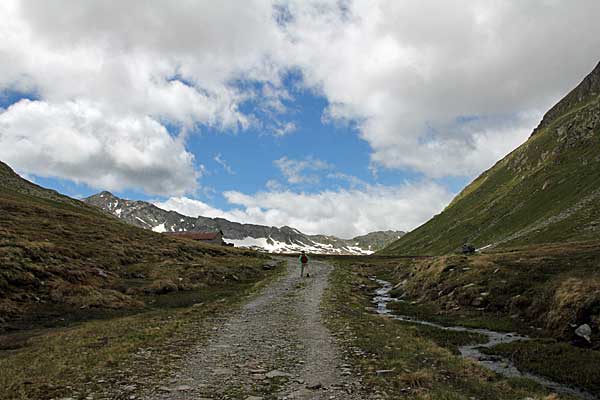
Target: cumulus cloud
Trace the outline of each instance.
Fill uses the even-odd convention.
[[[294,84],[324,96],[328,102],[322,121],[352,123],[371,149],[372,172],[379,168],[412,169],[434,179],[449,175],[475,175],[523,141],[544,112],[596,65],[600,43],[600,3],[596,0],[559,1],[553,0],[508,1],[366,0],[339,1],[263,0],[204,2],[170,3],[158,0],[111,2],[8,0],[0,2],[0,89],[33,93],[40,100],[1,110],[1,156],[17,169],[36,175],[55,176],[113,189],[136,187],[151,193],[183,194],[198,187],[190,153],[185,148],[186,134],[204,125],[223,131],[241,130],[256,125],[275,135],[285,135],[297,130],[297,122],[278,120],[293,100],[283,79],[289,71],[298,72],[302,79]],[[318,176],[300,160],[285,160],[278,165],[289,183],[314,181]],[[245,106],[250,101],[269,121],[264,121]],[[166,125],[179,127],[181,133],[165,132]],[[41,126],[46,114],[55,126]],[[20,156],[15,148],[32,153]]]
[[[193,191],[197,185],[188,153],[184,148],[185,134],[201,124],[228,131],[247,128],[257,121],[252,114],[240,112],[240,104],[257,96],[251,91],[242,89],[235,81],[269,82],[273,102],[285,95],[279,88],[280,65],[270,59],[276,56],[282,34],[273,19],[271,3],[260,0],[245,2],[244,8],[234,1],[214,3],[199,2],[182,5],[170,5],[161,1],[101,2],[44,2],[7,0],[0,3],[0,91],[7,89],[35,94],[41,103],[25,105],[5,112],[13,114],[24,109],[32,110],[31,120],[36,120],[45,106],[52,118],[48,122],[59,121],[60,127],[45,126],[43,131],[53,130],[53,140],[64,145],[53,144],[26,122],[26,115],[3,115],[2,135],[4,143],[12,144],[18,134],[21,146],[28,142],[32,148],[45,148],[19,157],[14,149],[2,149],[3,157],[17,169],[44,176],[54,176],[114,190],[130,187],[140,188],[149,193],[181,193]],[[168,124],[181,129],[179,140],[170,140],[164,127]],[[107,121],[82,122],[91,117],[89,109]],[[65,155],[65,149],[80,149],[80,155]],[[159,154],[158,148],[172,154]],[[153,146],[140,146],[143,141]]]
[[[218,217],[225,218],[229,216],[227,212],[221,210],[213,207],[206,203],[199,200],[193,199],[186,197],[172,197],[164,201],[159,201],[153,202],[156,206],[165,210],[170,210],[178,212],[183,215],[194,217],[202,216],[212,218]]]
[[[217,210],[200,201],[183,197],[173,198],[161,203],[156,203],[159,207],[180,212],[185,215],[219,217],[239,222],[276,226],[288,225],[310,234],[330,234],[345,238],[349,238],[377,230],[397,229],[410,230],[424,222],[433,214],[440,212],[453,196],[443,187],[430,181],[418,184],[406,184],[394,187],[371,186],[361,189],[326,191],[318,193],[299,193],[288,191],[278,191],[260,192],[250,195],[235,191],[225,192],[225,198],[235,207],[228,211]]]
[[[106,115],[100,110],[87,103],[71,102],[53,104],[42,101],[21,100],[0,114],[0,159],[17,166],[19,171],[44,177],[55,176],[68,177],[76,182],[81,182],[118,191],[128,187],[144,188],[148,193],[164,195],[191,193],[196,187],[201,171],[193,169],[194,156],[185,149],[181,141],[171,137],[163,126],[149,117],[142,117]]]
[[[408,168],[436,177],[451,175],[472,175],[486,168],[521,142],[540,119],[542,113],[576,84],[597,63],[600,44],[600,27],[594,16],[600,14],[600,1],[581,0],[574,3],[549,0],[521,1],[480,1],[458,0],[441,2],[432,0],[382,1],[357,0],[345,2],[287,2],[291,17],[284,27],[293,45],[293,62],[300,66],[306,83],[328,97],[329,105],[324,116],[325,121],[357,121],[361,137],[371,145],[373,164],[388,168]],[[484,118],[486,123],[464,128],[462,120],[473,116]]]

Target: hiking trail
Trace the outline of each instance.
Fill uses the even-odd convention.
[[[222,319],[207,342],[190,349],[188,355],[182,359],[183,366],[167,383],[153,389],[144,397],[158,400],[171,399],[246,399],[250,400],[271,399],[365,399],[360,394],[360,379],[345,360],[342,352],[323,322],[320,306],[332,267],[324,262],[311,261],[311,278],[300,278],[298,262],[294,259],[286,259],[285,273],[252,298],[243,306]]]

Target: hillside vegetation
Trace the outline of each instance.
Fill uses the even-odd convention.
[[[257,290],[279,272],[276,263],[254,252],[201,244],[181,239],[175,239],[126,224],[100,210],[24,180],[4,164],[0,162],[0,371],[0,399],[83,398],[90,395],[100,398],[131,398],[130,392],[140,384],[150,385],[178,366],[179,359],[189,348],[206,339],[211,330],[211,318],[231,311],[249,294]]]
[[[266,260],[253,252],[202,245],[190,241],[174,239],[125,224],[95,208],[33,184],[19,177],[6,164],[0,163],[0,331],[65,321],[99,315],[108,310],[123,310],[141,309],[160,300],[159,295],[179,291],[197,291],[204,288],[257,279],[264,274],[262,267]]]
[[[526,142],[476,179],[461,192],[442,213],[390,245],[379,253],[389,255],[440,255],[456,251],[463,243],[470,243],[479,248],[548,243],[560,241],[580,241],[598,238],[600,234],[600,114],[600,63],[584,81],[546,114],[542,122]]]

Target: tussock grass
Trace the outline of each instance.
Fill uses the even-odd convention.
[[[352,272],[359,267],[363,274],[371,274],[400,285],[393,292],[406,301],[388,304],[396,313],[446,325],[459,325],[474,328],[485,328],[498,331],[523,333],[538,339],[526,342],[506,344],[488,350],[492,354],[499,354],[512,359],[518,367],[564,384],[576,385],[598,394],[600,356],[598,324],[600,320],[600,292],[598,284],[600,277],[597,262],[600,258],[600,244],[595,241],[572,244],[556,244],[515,248],[486,254],[467,257],[461,255],[421,258],[366,257],[362,258],[338,258],[338,264],[352,267]],[[449,334],[407,325],[406,329],[451,351],[467,339],[463,337],[452,338]],[[575,327],[587,322],[592,328],[592,344],[582,348],[570,344],[576,337],[574,333]]]
[[[92,320],[63,327],[22,332],[0,337],[0,399],[40,399],[70,397],[84,397],[90,394],[103,398],[126,398],[139,392],[143,387],[157,382],[167,377],[181,365],[181,358],[195,345],[205,340],[213,325],[213,317],[231,310],[247,295],[257,290],[278,273],[281,268],[264,276],[262,281],[231,284],[196,293],[194,306],[178,307],[171,303],[165,303],[160,307],[132,315]],[[127,385],[136,385],[134,390],[126,390]]]
[[[499,345],[491,349],[485,349],[487,354],[501,355],[512,360],[518,368],[546,376],[554,380],[574,384],[600,396],[600,368],[598,368],[600,357],[595,351],[574,347],[566,343],[545,339],[541,339],[528,342],[517,342]]]
[[[125,224],[99,210],[26,181],[0,161],[0,399],[44,399],[70,396],[78,398],[91,393],[107,398],[128,398],[146,381],[168,374],[177,363],[179,356],[203,338],[210,327],[210,316],[234,307],[243,296],[276,273],[272,266],[265,267],[268,258],[255,252],[200,244],[191,241],[172,238]],[[137,386],[123,389],[128,384]]]
[[[453,350],[459,344],[476,339],[463,334],[449,335],[441,341],[440,337],[448,332],[437,330],[416,329],[413,325],[378,316],[372,312],[370,300],[376,287],[366,277],[385,270],[369,264],[366,259],[354,264],[351,258],[339,259],[335,262],[337,267],[331,276],[331,283],[324,305],[330,329],[340,338],[363,375],[364,386],[389,398],[436,399],[520,399],[527,398],[544,399],[550,394],[545,389],[533,382],[521,379],[504,379],[478,365],[455,355]],[[382,370],[392,371],[378,374]]]

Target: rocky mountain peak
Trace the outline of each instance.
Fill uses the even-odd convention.
[[[573,109],[578,103],[582,103],[600,95],[600,61],[592,72],[591,72],[585,77],[581,83],[570,92],[545,114],[540,124],[534,131],[532,135],[535,135],[540,129],[549,125],[566,112]]]
[[[312,253],[335,254],[368,254],[380,249],[399,237],[404,232],[377,232],[347,240],[332,236],[318,235],[308,235],[292,227],[284,226],[280,228],[260,225],[237,223],[222,218],[192,217],[183,215],[173,211],[162,210],[149,202],[121,199],[105,191],[82,200],[84,202],[97,207],[130,224],[157,232],[205,232],[222,231],[226,242],[232,243],[239,247],[251,247],[271,252],[284,253],[290,253],[305,250]]]

